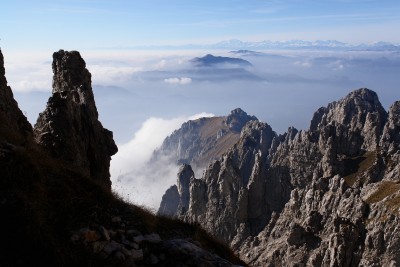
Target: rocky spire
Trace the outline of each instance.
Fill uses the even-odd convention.
[[[5,75],[4,60],[2,53],[0,49],[0,136],[5,140],[12,140],[13,143],[24,142],[28,136],[32,136],[32,127],[23,114],[19,108],[17,103],[14,99],[11,89],[8,85]]]
[[[165,193],[162,198],[158,212],[159,215],[163,215],[173,217],[181,215],[187,212],[189,208],[189,202],[191,198],[190,193],[190,184],[195,181],[194,173],[191,166],[187,164],[182,164],[177,175],[177,184],[170,187]]]
[[[382,137],[381,142],[381,146],[386,150],[389,152],[392,152],[400,149],[400,101],[396,101],[389,109],[388,116],[388,120],[385,126]]]
[[[34,129],[35,139],[38,143],[46,148],[56,157],[64,159],[68,162],[78,171],[109,188],[111,184],[109,170],[111,156],[118,152],[112,136],[112,132],[104,128],[98,119],[98,114],[94,99],[91,83],[91,74],[86,68],[85,62],[77,51],[70,52],[61,50],[53,54],[53,94],[49,99],[45,111],[40,114]]]
[[[240,132],[246,123],[253,120],[258,121],[257,117],[248,115],[246,112],[239,108],[235,108],[237,109],[232,110],[230,114],[227,117],[225,123],[230,129],[235,131]]]
[[[180,196],[176,185],[174,185],[167,189],[167,190],[163,196],[161,201],[159,210],[158,210],[157,214],[160,215],[172,217],[176,216],[176,215],[180,201]]]
[[[177,187],[180,198],[180,201],[178,207],[178,211],[179,213],[183,213],[187,211],[189,207],[190,193],[190,188],[189,186],[192,179],[194,179],[194,173],[190,165],[186,164],[183,164],[180,168],[179,170],[177,182]]]
[[[315,131],[319,130],[328,137],[332,137],[337,144],[338,144],[337,151],[338,154],[356,155],[362,153],[362,151],[373,151],[378,149],[380,137],[387,119],[387,114],[381,104],[377,95],[374,91],[365,88],[361,88],[352,92],[345,97],[338,101],[330,103],[327,107],[320,108],[314,115],[311,122],[310,130]],[[335,128],[335,133],[328,130]]]

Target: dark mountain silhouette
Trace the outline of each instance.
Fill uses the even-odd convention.
[[[0,227],[3,231],[0,247],[0,266],[230,266],[234,263],[244,265],[225,245],[210,236],[198,226],[156,216],[143,209],[125,202],[111,192],[108,166],[112,155],[118,152],[111,132],[103,127],[99,121],[91,84],[91,76],[84,61],[77,51],[68,52],[61,50],[53,54],[53,91],[44,112],[40,114],[34,130],[19,109],[5,77],[3,56],[0,50],[0,180]]]

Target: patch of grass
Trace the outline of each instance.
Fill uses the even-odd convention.
[[[370,204],[376,203],[381,201],[388,196],[389,196],[395,193],[399,190],[400,190],[400,184],[395,183],[390,181],[385,181],[381,183],[381,184],[375,192],[369,196],[366,200],[367,203]]]
[[[391,212],[394,214],[399,215],[400,213],[400,195],[397,196],[387,201],[386,202],[385,204],[390,211]]]
[[[343,175],[346,183],[349,186],[353,186],[360,176],[373,165],[377,158],[377,153],[374,151],[369,151],[360,156],[356,157],[346,158],[342,160],[342,163],[344,167]]]
[[[228,130],[229,128],[228,126],[224,125],[224,117],[210,117],[212,118],[207,118],[205,123],[201,127],[199,132],[202,139],[206,139],[208,138],[216,135],[219,129]]]

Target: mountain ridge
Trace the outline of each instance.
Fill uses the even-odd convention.
[[[178,174],[177,189],[169,198],[175,197],[176,206],[163,205],[169,209],[169,213],[188,222],[202,224],[208,232],[226,241],[250,266],[294,266],[298,264],[314,266],[396,266],[399,262],[400,241],[399,237],[399,205],[400,191],[398,187],[400,170],[399,131],[399,101],[395,102],[388,111],[384,110],[375,92],[364,88],[353,91],[343,98],[317,110],[312,117],[309,130],[299,131],[292,127],[282,135],[277,135],[266,123],[251,121],[242,129],[240,141],[219,159],[209,165],[201,179],[196,179],[186,167]]]
[[[231,111],[229,115],[225,116],[202,118],[196,120],[183,123],[181,127],[175,131],[163,141],[162,146],[154,151],[151,161],[157,160],[158,157],[168,157],[172,162],[180,164],[184,163],[191,164],[194,169],[203,169],[210,161],[219,157],[239,140],[241,130],[248,121],[253,120],[259,120],[254,116],[250,116],[239,107]]]

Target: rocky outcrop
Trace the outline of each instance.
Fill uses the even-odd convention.
[[[313,116],[309,131],[301,131],[291,128],[283,135],[276,135],[267,124],[259,122],[249,122],[242,130],[240,139],[235,146],[208,167],[201,179],[193,179],[190,183],[190,199],[188,212],[178,215],[182,220],[200,223],[210,232],[232,246],[243,259],[253,266],[397,266],[400,262],[400,240],[398,232],[400,187],[399,182],[399,106],[397,101],[388,112],[383,109],[375,92],[364,88],[355,91],[340,100],[318,110]]]
[[[177,185],[173,185],[166,191],[162,198],[158,212],[158,214],[166,216],[175,217],[181,214],[185,214],[189,208],[190,192],[190,182],[195,179],[194,173],[190,165],[184,164],[180,167],[177,177]]]
[[[176,216],[178,209],[178,208],[180,201],[180,196],[176,185],[173,185],[165,192],[162,198],[159,209],[157,213],[160,215],[172,217]]]
[[[388,121],[385,126],[381,140],[381,146],[390,153],[395,152],[400,150],[399,143],[400,145],[400,101],[396,101],[390,108],[388,114]]]
[[[112,132],[104,128],[98,118],[98,114],[91,85],[91,75],[86,68],[86,64],[78,52],[74,51],[70,52],[61,50],[53,54],[53,95],[49,98],[46,109],[43,113],[40,114],[34,128],[34,133],[36,142],[47,149],[54,156],[62,159],[86,176],[109,188],[111,184],[109,170],[111,156],[118,152],[112,136]]]
[[[129,221],[124,220],[120,217],[113,217],[111,226],[107,228],[101,225],[97,225],[94,227],[88,227],[82,228],[74,232],[71,237],[71,241],[76,245],[82,244],[94,253],[106,260],[112,260],[124,263],[124,266],[222,266],[230,267],[235,266],[230,262],[222,258],[216,254],[202,248],[200,242],[190,239],[177,238],[171,239],[164,239],[157,233],[142,234],[140,231],[128,228]]]
[[[179,202],[177,211],[179,214],[183,214],[188,210],[190,197],[189,186],[192,179],[194,179],[194,174],[192,168],[188,165],[185,164],[181,166],[181,167],[178,174],[177,186],[179,197]]]
[[[387,114],[380,102],[376,93],[367,89],[360,89],[351,93],[340,101],[331,103],[325,108],[318,109],[311,122],[310,131],[322,131],[332,125],[337,131],[335,138],[341,138],[341,140],[335,140],[337,145],[335,145],[336,154],[357,155],[364,151],[373,151],[377,149],[379,145],[379,140],[383,129],[387,119]]]
[[[17,102],[13,99],[13,94],[10,87],[8,86],[6,77],[5,76],[4,59],[1,49],[0,52],[0,134],[4,141],[8,141],[19,144],[24,143],[26,144],[27,140],[30,140],[32,136],[32,127],[25,117],[22,112],[19,108]]]
[[[181,128],[175,131],[163,141],[162,146],[154,152],[152,160],[153,162],[162,157],[166,157],[172,162],[176,162],[179,164],[190,164],[196,173],[205,168],[209,162],[218,158],[230,148],[239,140],[241,128],[249,121],[258,119],[254,116],[250,116],[245,112],[239,108],[231,111],[228,116],[218,117],[202,118],[184,123]]]

